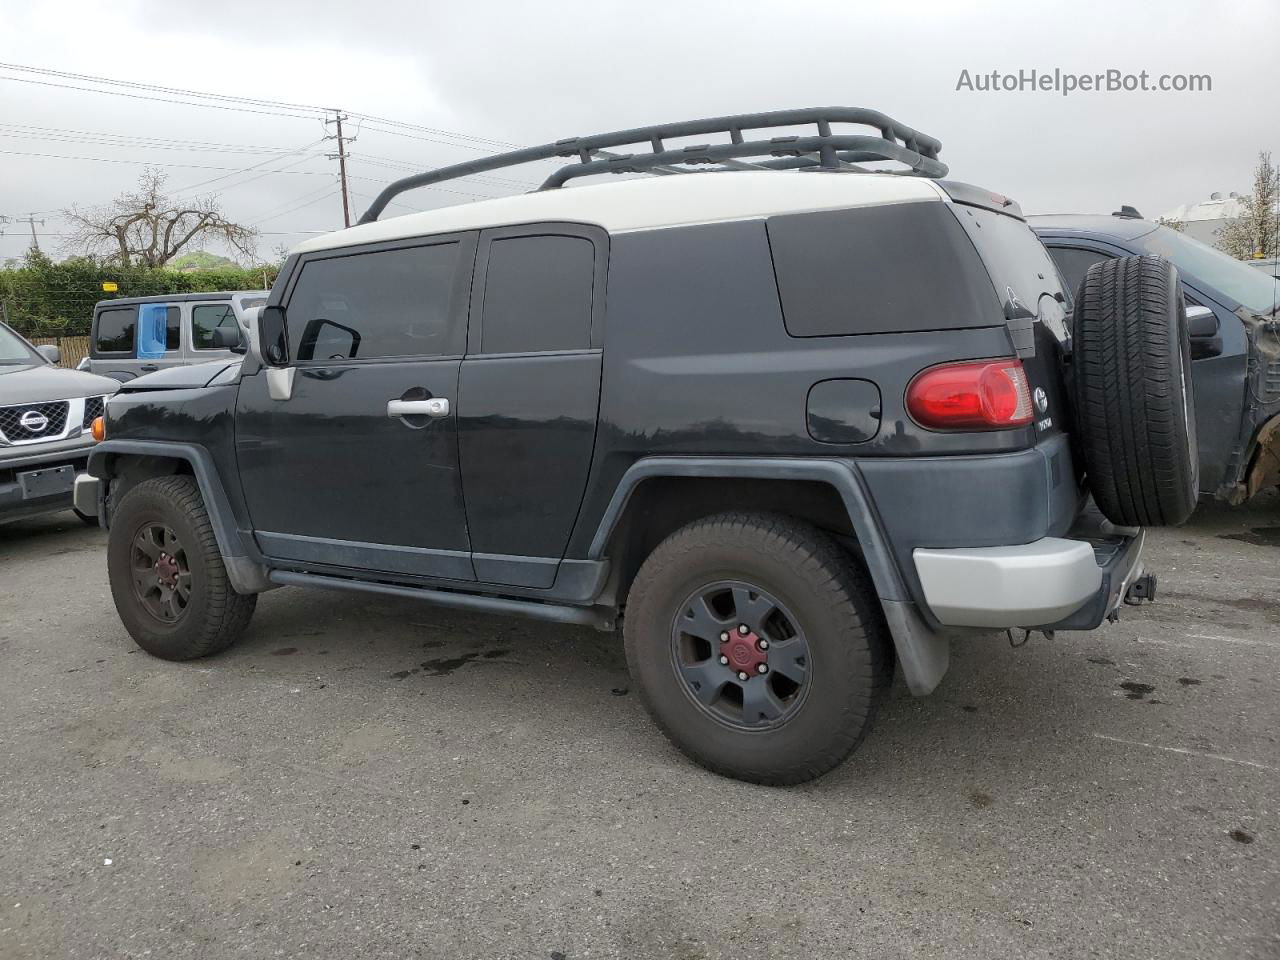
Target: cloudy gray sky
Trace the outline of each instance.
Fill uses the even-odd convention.
[[[1231,4],[1174,2],[875,2],[612,2],[608,0],[443,3],[439,0],[112,0],[53,0],[5,10],[0,62],[264,100],[329,106],[445,132],[357,122],[350,169],[358,213],[383,183],[411,170],[476,157],[502,143],[527,144],[659,121],[794,106],[834,104],[874,107],[940,139],[953,176],[1016,197],[1029,212],[1108,211],[1129,202],[1151,217],[1217,191],[1247,191],[1257,151],[1280,150],[1280,77],[1274,52],[1280,36],[1280,5],[1271,0],[1237,0]],[[62,207],[104,203],[130,185],[146,163],[162,165],[174,190],[219,193],[230,216],[263,230],[263,251],[342,224],[332,162],[319,117],[250,112],[141,99],[164,94],[0,67],[0,216],[44,218],[42,245],[59,251]],[[1211,74],[1211,93],[957,92],[959,75],[1035,69],[1089,73]],[[453,186],[463,194],[490,196],[518,190],[539,171],[523,170]],[[1,224],[0,259],[22,253],[30,239],[24,223]],[[423,190],[405,200],[423,208],[466,200],[462,194]]]

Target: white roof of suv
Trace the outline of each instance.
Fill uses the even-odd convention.
[[[295,254],[369,243],[532,222],[563,221],[597,225],[612,233],[762,217],[778,214],[905,202],[949,200],[946,193],[930,179],[889,174],[763,171],[739,171],[658,176],[588,186],[561,188],[452,206],[381,220],[309,239],[292,249]]]

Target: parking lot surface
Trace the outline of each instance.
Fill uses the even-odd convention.
[[[450,958],[1099,957],[1280,958],[1280,499],[1270,495],[1245,509],[1204,508],[1186,528],[1151,532],[1147,563],[1160,574],[1160,599],[1097,633],[1034,637],[1019,650],[998,634],[955,645],[951,672],[934,696],[913,700],[899,681],[864,747],[833,774],[801,788],[769,789],[721,779],[687,762],[652,727],[628,681],[619,637],[581,629],[449,612],[407,600],[285,589],[264,595],[244,641],[221,657],[185,665],[158,661],[137,650],[117,620],[105,580],[104,535],[67,514],[0,527],[0,957],[433,957]]]

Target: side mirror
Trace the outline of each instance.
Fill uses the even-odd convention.
[[[59,346],[47,344],[45,345],[39,345],[35,347],[37,353],[50,363],[55,365],[59,364],[61,358]]]
[[[263,362],[271,366],[286,366],[288,361],[287,331],[285,309],[279,306],[266,306],[261,309],[257,320],[258,332],[258,343],[261,350]]]
[[[1191,356],[1193,360],[1205,359],[1221,355],[1223,348],[1223,343],[1220,335],[1218,318],[1211,308],[1197,305],[1187,305],[1186,314]]]
[[[215,347],[228,350],[237,354],[245,354],[247,347],[243,333],[238,326],[234,328],[219,327],[212,332],[212,340]]]

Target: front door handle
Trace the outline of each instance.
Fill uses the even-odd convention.
[[[426,416],[435,418],[446,417],[449,413],[450,407],[448,398],[432,398],[420,400],[409,400],[395,399],[387,402],[387,416],[394,418],[409,416]]]
[[[155,372],[159,369],[158,365],[154,364],[145,364],[140,367],[140,370],[145,373]]]

